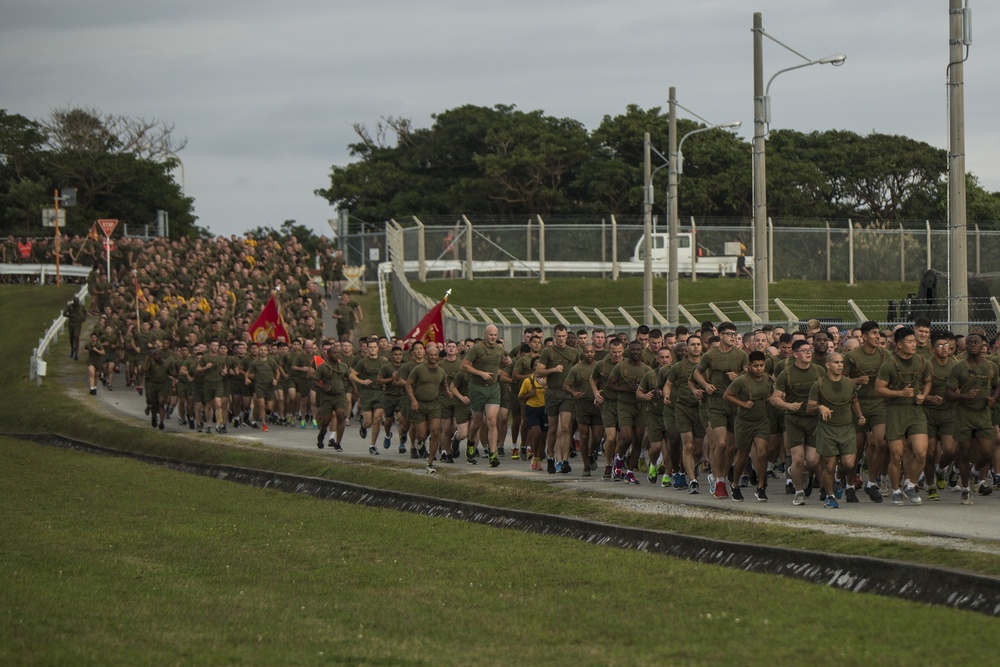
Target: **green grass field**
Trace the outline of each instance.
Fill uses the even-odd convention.
[[[911,658],[934,661],[982,658],[973,638],[993,635],[997,621],[980,615],[828,590],[807,584],[549,538],[293,496],[178,474],[130,461],[57,450],[0,437],[0,536],[0,574],[8,584],[1,588],[0,660],[3,664],[322,663],[347,664],[581,664],[631,664],[659,659],[671,664],[802,662],[824,659],[846,664],[901,661],[900,647],[914,647]],[[0,363],[0,432],[53,432],[117,448],[165,456],[327,477],[376,487],[735,540],[916,561],[999,575],[1000,559],[989,555],[832,536],[805,529],[766,527],[737,520],[710,521],[632,514],[588,494],[561,492],[549,485],[475,475],[416,476],[385,463],[335,462],[316,454],[281,451],[220,438],[162,434],[99,408],[84,392],[83,367],[67,360],[64,337],[49,354],[49,374],[41,388],[27,381],[29,350],[74,291],[70,288],[0,286],[0,303],[19,316],[7,319]],[[637,619],[651,619],[649,630],[637,632]]]
[[[981,660],[982,648],[971,638],[993,636],[999,621],[981,615],[838,591],[804,583],[571,541],[307,498],[185,475],[130,461],[48,448],[0,438],[5,482],[0,501],[4,540],[0,661],[4,664],[386,664],[393,665],[620,664],[839,663],[892,663],[901,659],[901,647],[918,647],[922,662]]]
[[[616,322],[618,306],[641,310],[643,299],[643,278],[628,277],[616,280],[593,278],[551,278],[545,284],[525,279],[430,280],[424,283],[413,280],[409,283],[416,290],[434,299],[440,299],[448,289],[453,289],[448,303],[472,309],[479,307],[486,309],[536,306],[540,309],[580,307],[586,309],[606,309]],[[838,317],[849,322],[857,319],[847,304],[848,299],[854,300],[868,317],[880,320],[886,319],[888,300],[904,298],[908,293],[918,291],[915,283],[884,282],[849,285],[843,283],[789,280],[776,283],[769,287],[770,300],[779,298],[801,318],[820,317]],[[680,302],[699,319],[719,320],[705,305],[713,301],[735,322],[747,318],[736,302],[742,300],[753,307],[752,280],[728,278],[702,278],[695,282],[683,278],[679,283]],[[654,280],[653,303],[663,312],[666,299],[666,283],[662,277]],[[784,316],[772,305],[771,319],[780,320]]]

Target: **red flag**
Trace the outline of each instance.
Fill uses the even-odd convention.
[[[252,340],[260,344],[269,340],[277,342],[289,342],[289,337],[283,319],[280,315],[273,294],[264,307],[260,315],[251,326],[250,333]]]
[[[426,344],[430,342],[441,344],[445,342],[442,317],[442,309],[447,301],[448,295],[433,307],[407,335],[404,340],[416,339]]]
[[[325,360],[322,356],[316,355],[314,355],[313,360],[314,366],[318,368],[321,365],[325,362]]]
[[[88,238],[93,241],[99,241],[97,224],[95,221],[92,225],[88,234]]]

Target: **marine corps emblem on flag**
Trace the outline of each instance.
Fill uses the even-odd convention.
[[[289,342],[289,337],[286,328],[278,310],[273,294],[264,307],[260,315],[252,325],[250,331],[251,339],[259,344],[269,341],[278,342]]]

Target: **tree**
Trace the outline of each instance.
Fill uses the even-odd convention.
[[[0,111],[0,225],[10,233],[31,234],[43,233],[40,223],[40,209],[52,206],[55,188],[76,187],[78,205],[67,210],[67,233],[84,233],[97,218],[117,218],[130,225],[155,223],[157,210],[164,210],[170,215],[172,236],[203,234],[196,225],[192,199],[184,196],[170,173],[177,163],[176,154],[187,142],[174,138],[172,125],[156,121],[103,114],[95,109],[67,108],[54,111],[44,123]]]

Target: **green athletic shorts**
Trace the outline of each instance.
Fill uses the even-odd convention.
[[[604,428],[618,429],[618,423],[617,401],[610,402],[606,401],[601,404],[601,420]]]
[[[682,404],[677,404],[674,412],[677,431],[680,433],[692,433],[694,438],[703,438],[706,433],[705,423],[702,419],[698,405],[690,406]]]
[[[493,382],[488,385],[470,384],[468,388],[468,396],[470,400],[470,407],[473,412],[483,412],[487,405],[500,405],[500,388],[498,382]]]
[[[734,432],[736,449],[743,451],[751,449],[754,439],[760,439],[767,443],[770,437],[770,423],[768,419],[751,420],[743,419],[738,416],[735,422]]]
[[[821,456],[830,457],[856,454],[857,450],[856,443],[856,432],[853,423],[842,425],[832,425],[826,422],[819,421],[816,428],[816,450]]]
[[[793,414],[786,414],[785,419],[785,430],[789,447],[799,446],[804,444],[810,447],[816,447],[816,429],[818,417],[801,416]]]
[[[645,427],[646,423],[646,414],[645,406],[638,403],[634,403],[618,401],[617,407],[618,421],[620,428],[630,427],[639,428]]]
[[[969,410],[958,404],[955,409],[954,432],[956,441],[960,443],[968,441],[974,438],[979,439],[993,440],[993,427],[990,415],[988,410]]]
[[[575,408],[574,412],[577,423],[592,426],[601,426],[602,422],[601,409],[590,399],[585,398],[581,399],[575,399]]]
[[[929,438],[937,438],[941,436],[951,436],[955,434],[955,406],[952,405],[947,408],[942,409],[938,408],[924,408],[925,415],[927,422],[927,430]]]
[[[927,421],[923,408],[915,404],[906,404],[902,405],[889,405],[887,410],[886,433],[886,441],[892,441],[903,440],[912,435],[928,434]]]

